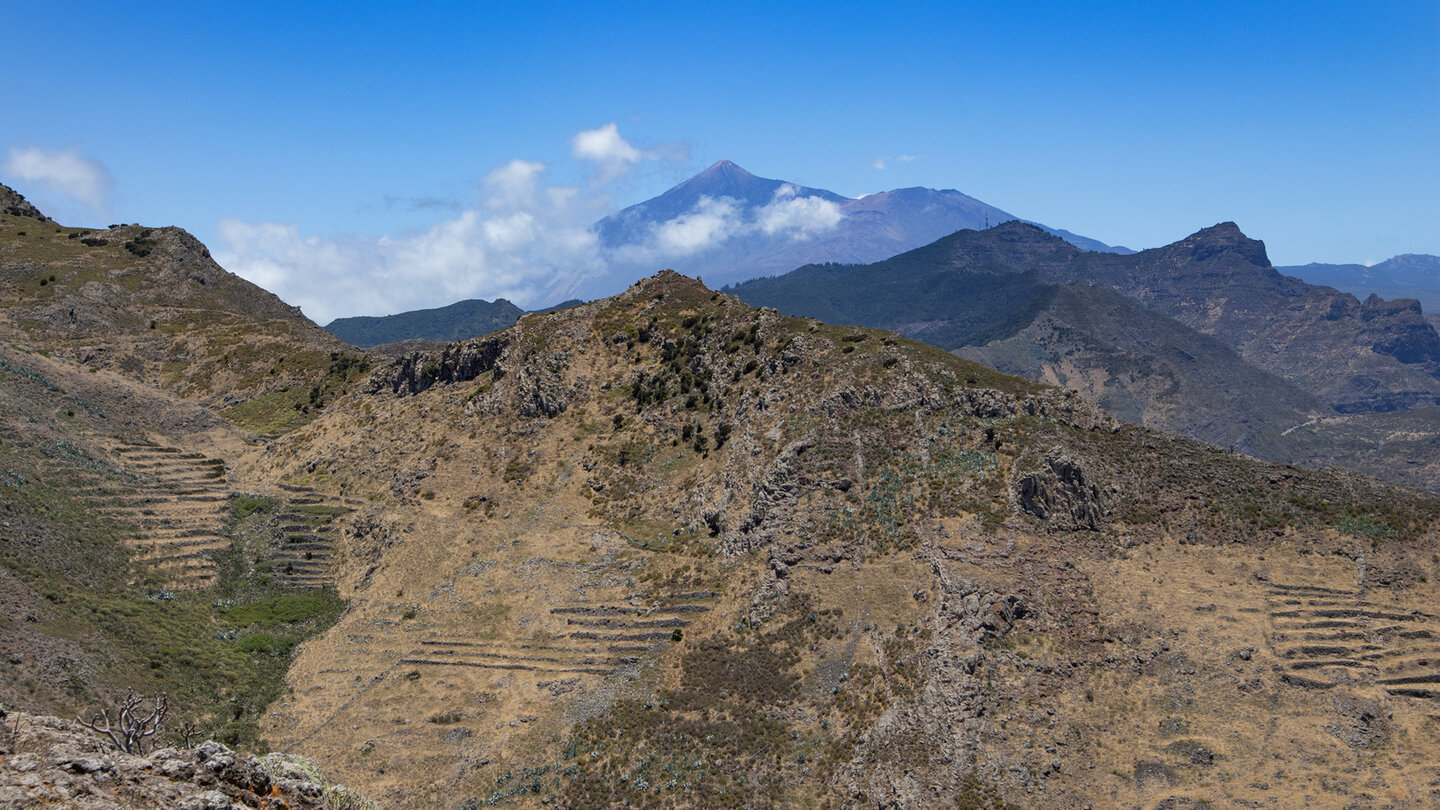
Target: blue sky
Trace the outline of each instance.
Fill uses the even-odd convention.
[[[559,264],[587,262],[584,227],[599,215],[650,197],[721,158],[754,172],[853,196],[903,186],[954,188],[1028,219],[1136,249],[1164,244],[1225,219],[1266,242],[1274,263],[1372,262],[1405,252],[1440,254],[1440,2],[813,3],[86,3],[0,3],[8,78],[0,84],[0,177],[65,223],[179,224],[198,235],[227,266],[299,303],[318,321],[505,294],[523,305],[540,299],[543,275]]]

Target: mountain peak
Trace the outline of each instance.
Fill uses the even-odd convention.
[[[1189,251],[1196,260],[1207,259],[1225,252],[1233,252],[1251,263],[1261,267],[1271,267],[1263,241],[1251,239],[1242,232],[1236,223],[1228,220],[1198,231],[1180,242],[1176,243],[1175,247]]]
[[[747,176],[753,176],[737,164],[727,159],[722,159],[713,164],[700,174],[705,175],[718,173],[735,174]]]
[[[716,197],[729,197],[751,204],[762,204],[768,201],[776,189],[785,184],[783,181],[757,177],[730,160],[719,160],[703,171],[668,191],[662,198],[678,193],[683,198],[701,195]],[[694,199],[685,199],[693,205]]]

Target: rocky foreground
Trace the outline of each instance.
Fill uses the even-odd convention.
[[[141,756],[124,753],[76,722],[49,716],[9,712],[0,725],[0,807],[17,808],[64,806],[92,810],[144,808],[175,808],[179,810],[237,810],[241,808],[288,808],[292,810],[360,810],[379,806],[346,787],[328,785],[315,762],[293,755],[272,754],[259,758],[239,754],[213,740],[191,747],[164,747]]]

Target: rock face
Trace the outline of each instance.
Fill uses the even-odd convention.
[[[1098,531],[1104,524],[1106,509],[1099,486],[1087,475],[1077,459],[1061,450],[1055,449],[1046,454],[1038,469],[1021,475],[1015,487],[1015,496],[1018,507],[1026,513],[1050,522],[1052,526],[1065,530],[1085,529]]]
[[[1125,257],[1086,254],[1056,276],[1068,282],[1104,284],[1234,348],[1249,362],[1289,380],[1317,396],[1342,413],[1386,411],[1440,403],[1440,336],[1426,324],[1415,302],[1360,301],[1352,295],[1283,276],[1270,265],[1263,242],[1246,237],[1233,222],[1208,227],[1174,244]]]
[[[17,808],[61,806],[100,810],[126,810],[139,807],[174,808],[178,810],[240,810],[244,808],[289,808],[293,810],[321,810],[327,808],[379,808],[371,801],[340,786],[327,786],[316,764],[303,758],[269,754],[263,758],[241,755],[212,740],[191,748],[164,747],[143,756],[125,754],[74,722],[53,717],[12,712],[5,719],[6,731],[0,739],[0,805]]]

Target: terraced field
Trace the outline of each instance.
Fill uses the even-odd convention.
[[[1362,593],[1352,590],[1273,582],[1268,584],[1267,595],[1273,631],[1271,641],[1276,655],[1285,661],[1282,681],[1309,688],[1326,689],[1342,685],[1381,689],[1391,695],[1429,701],[1440,701],[1440,615],[1417,609],[1403,609],[1368,601]]]
[[[605,676],[623,666],[637,664],[642,655],[667,642],[680,639],[697,614],[707,613],[720,594],[708,590],[669,594],[647,604],[639,597],[611,603],[576,604],[552,608],[549,612],[555,626],[551,643],[494,642],[460,637],[445,637],[422,640],[400,663],[433,666],[525,671],[559,675]]]
[[[237,494],[228,482],[224,460],[170,446],[139,443],[117,443],[107,448],[109,464],[95,459],[80,469],[75,493],[99,515],[112,519],[128,529],[124,543],[142,560],[160,571],[166,587],[177,589],[202,588],[215,582],[215,553],[231,548],[234,539],[228,533],[232,499]],[[275,497],[279,504],[272,535],[263,548],[257,548],[255,561],[283,584],[304,589],[334,586],[335,519],[352,510],[329,502],[311,488],[283,485]]]
[[[223,461],[176,448],[149,444],[121,443],[108,448],[115,467],[87,472],[77,492],[98,513],[135,529],[125,542],[142,560],[163,571],[167,585],[176,588],[203,588],[215,579],[215,567],[211,554],[230,545],[223,528],[229,513],[230,492]]]
[[[271,571],[286,584],[295,587],[318,588],[332,586],[334,582],[335,541],[333,520],[351,510],[347,507],[330,504],[311,487],[281,484],[285,496],[279,516],[279,532],[270,554]]]

